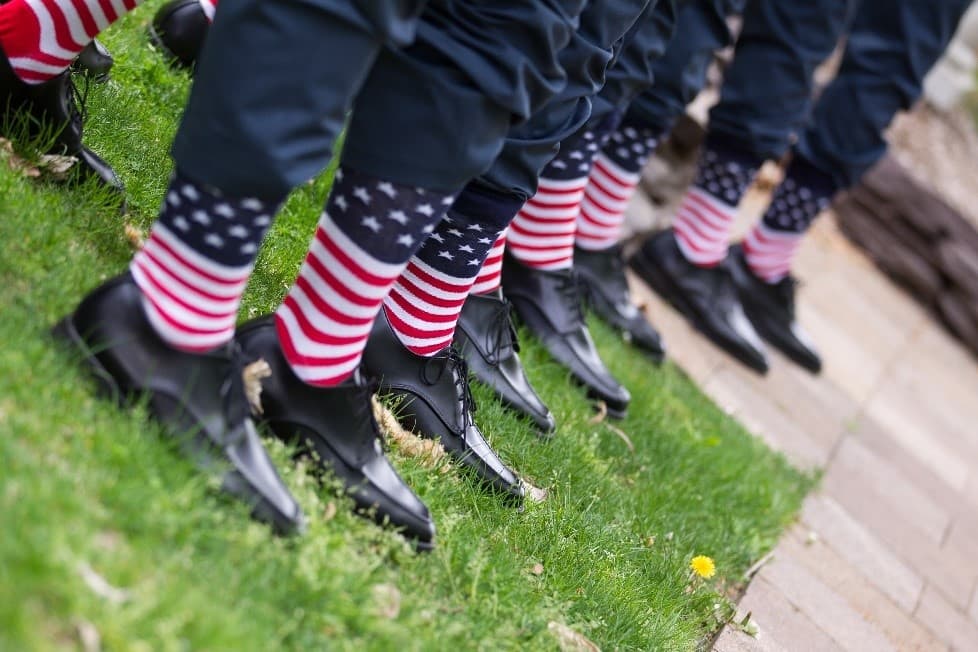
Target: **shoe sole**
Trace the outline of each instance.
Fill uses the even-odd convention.
[[[228,459],[208,439],[203,441],[196,433],[191,436],[175,437],[180,448],[200,470],[206,473],[213,472],[213,459],[220,459],[230,470],[222,474],[222,491],[237,498],[251,507],[253,518],[269,525],[277,534],[288,535],[301,533],[305,528],[305,521],[293,522],[289,516],[280,517],[280,512],[271,506],[262,494],[254,489]],[[96,382],[96,395],[112,402],[124,410],[135,406],[137,394],[124,391],[93,353],[74,325],[70,315],[55,324],[49,331],[53,337],[83,354],[82,365]]]
[[[277,427],[274,421],[264,420],[259,424],[276,438],[290,445],[295,445],[297,455],[310,455],[318,468],[314,475],[325,471],[341,481],[339,465],[350,468],[328,442],[322,437],[292,433],[288,427]],[[371,515],[371,511],[378,506],[359,503],[354,493],[356,486],[346,488],[347,495],[355,503],[354,514],[369,519],[382,528],[388,528],[400,535],[419,552],[430,552],[437,546],[434,540],[424,540],[412,535],[406,531],[406,526],[398,526],[389,521],[379,520]]]
[[[781,339],[772,331],[763,325],[763,320],[755,320],[747,309],[745,304],[745,313],[762,339],[779,351],[794,363],[813,374],[818,375],[821,371],[821,365],[815,365],[808,359],[796,353],[790,346],[783,343]]]
[[[520,483],[518,494],[502,481],[495,479],[488,474],[496,475],[490,466],[482,462],[480,457],[471,449],[461,451],[454,447],[445,445],[441,437],[432,436],[414,427],[411,422],[415,418],[404,412],[397,412],[395,417],[403,428],[420,438],[439,442],[446,453],[463,473],[470,476],[484,489],[491,494],[498,497],[508,505],[521,506],[525,499],[525,487],[516,472],[503,462],[493,448],[489,447],[502,466],[510,470]],[[405,401],[402,405],[407,406],[414,400],[420,400],[418,396],[409,390],[382,384],[378,393],[378,398],[391,397]],[[460,438],[464,446],[464,438]]]
[[[628,264],[656,293],[687,319],[693,327],[714,344],[732,357],[753,370],[763,374],[767,373],[767,368],[758,367],[756,363],[743,355],[736,349],[715,338],[709,328],[706,327],[698,312],[682,293],[669,276],[656,264],[647,259],[648,257],[639,252],[630,259]]]
[[[628,404],[621,408],[609,403],[606,397],[574,373],[570,366],[559,359],[547,350],[548,356],[555,362],[568,372],[574,385],[584,390],[587,398],[591,403],[595,411],[600,411],[599,403],[604,403],[606,416],[620,421],[627,417]],[[546,350],[543,340],[520,314],[518,308],[514,313],[515,323],[527,329],[531,336]]]

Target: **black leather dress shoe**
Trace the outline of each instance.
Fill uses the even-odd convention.
[[[80,52],[72,66],[75,71],[84,74],[92,81],[96,83],[102,83],[108,80],[112,68],[114,64],[114,58],[104,45],[95,38]]]
[[[610,373],[600,358],[586,325],[582,311],[579,281],[572,270],[542,271],[522,265],[507,252],[504,257],[502,276],[503,292],[512,303],[518,316],[532,334],[539,339],[551,356],[569,370],[576,381],[585,387],[590,399],[604,401],[611,417],[624,418],[631,395]]]
[[[670,228],[647,239],[638,252],[629,260],[629,264],[656,292],[670,303],[712,341],[749,367],[761,373],[767,373],[768,365],[762,342],[744,313],[727,262],[712,268],[701,268],[689,262],[679,250],[673,232]]]
[[[50,80],[40,84],[26,84],[19,79],[10,66],[7,57],[0,51],[0,128],[15,130],[21,125],[25,126],[28,138],[54,139],[47,153],[72,156],[78,159],[77,169],[81,179],[93,178],[102,185],[121,194],[125,191],[124,186],[114,170],[100,157],[82,144],[84,113],[84,104],[71,79],[71,73],[66,71]]]
[[[375,322],[363,356],[363,368],[369,374],[379,379],[381,392],[401,399],[394,413],[403,427],[425,438],[440,440],[447,453],[472,471],[490,489],[516,501],[523,501],[524,489],[520,480],[500,459],[484,438],[472,415],[476,406],[469,390],[467,365],[459,353],[451,346],[431,357],[417,356],[404,347],[393,332],[382,309]]]
[[[463,306],[454,337],[455,345],[467,362],[469,370],[476,379],[492,388],[499,399],[508,407],[531,420],[542,435],[550,435],[555,429],[554,417],[530,384],[519,358],[517,335],[510,316],[510,306],[498,290],[490,294],[470,295]]]
[[[742,248],[738,245],[731,248],[730,265],[731,273],[746,315],[762,337],[804,368],[814,373],[819,373],[822,365],[820,356],[811,338],[797,322],[795,315],[795,288],[798,282],[790,275],[776,283],[770,284],[757,277],[747,265]]]
[[[657,362],[664,360],[665,352],[660,335],[649,323],[640,309],[631,302],[620,245],[608,249],[597,251],[575,248],[574,267],[583,284],[587,305],[604,321],[622,333],[626,340],[648,353]]]
[[[161,340],[145,317],[141,293],[130,275],[126,273],[107,282],[89,294],[72,314],[58,324],[54,333],[78,349],[103,390],[124,406],[139,396],[146,396],[149,412],[177,439],[186,453],[204,469],[219,469],[222,473],[222,488],[249,505],[255,518],[268,523],[279,533],[296,533],[305,527],[300,508],[281,480],[261,443],[251,418],[242,378],[243,360],[239,349],[234,343],[206,354],[190,354],[173,349]]]
[[[372,388],[362,380],[359,371],[350,379],[334,387],[324,388],[307,385],[293,373],[282,353],[273,318],[269,316],[252,321],[240,328],[236,337],[248,362],[262,358],[271,368],[272,376],[262,379],[261,405],[263,409],[261,418],[279,438],[289,443],[296,443],[313,454],[317,462],[341,480],[360,511],[372,517],[379,524],[388,524],[398,529],[422,551],[434,548],[435,525],[427,508],[398,474],[384,454],[380,435],[371,404]]]
[[[209,29],[210,23],[198,0],[171,0],[157,11],[149,28],[149,36],[151,43],[176,65],[191,70],[195,65]]]

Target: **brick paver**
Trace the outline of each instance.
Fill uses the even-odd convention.
[[[761,631],[755,640],[734,627],[725,628],[714,647],[722,652],[785,650],[978,650],[978,364],[929,315],[889,281],[840,235],[831,216],[817,224],[800,251],[797,269],[803,284],[799,291],[799,320],[813,334],[826,360],[822,375],[814,378],[779,355],[772,355],[772,371],[763,378],[745,369],[707,342],[637,280],[631,279],[637,297],[648,304],[650,318],[663,334],[672,357],[717,403],[799,467],[824,469],[822,486],[806,502],[799,521],[776,548],[772,560],[758,572],[739,604],[740,615],[751,612]],[[748,214],[760,200],[748,200]]]

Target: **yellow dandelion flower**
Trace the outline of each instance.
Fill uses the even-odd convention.
[[[710,578],[714,576],[716,571],[715,563],[713,559],[707,556],[700,555],[693,558],[690,563],[690,567],[695,574],[702,578]]]

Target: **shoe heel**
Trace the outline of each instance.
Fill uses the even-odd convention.
[[[50,331],[51,336],[56,340],[61,342],[82,353],[81,361],[90,376],[95,380],[97,393],[100,397],[114,402],[123,407],[128,407],[129,401],[113,378],[93,353],[78,332],[73,323],[71,316],[67,316],[55,324]]]

